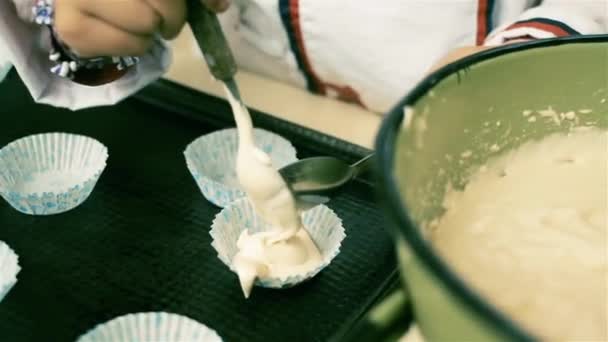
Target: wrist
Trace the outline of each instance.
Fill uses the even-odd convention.
[[[54,28],[54,11],[53,0],[36,0],[34,5],[30,11],[33,15],[35,23],[44,26],[48,28],[51,40],[51,49],[49,53],[49,59],[55,64],[50,68],[51,73],[61,77],[68,78],[77,83],[88,85],[99,85],[111,82],[123,76],[132,67],[139,61],[139,57],[106,57],[82,58],[61,40]]]

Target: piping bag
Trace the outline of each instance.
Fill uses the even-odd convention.
[[[237,71],[237,66],[216,14],[205,7],[200,0],[188,0],[188,22],[193,32],[198,45],[205,59],[211,73],[216,79],[222,81],[238,101],[242,103],[239,90],[234,78]]]

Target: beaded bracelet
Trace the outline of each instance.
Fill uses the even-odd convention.
[[[53,74],[66,78],[73,79],[77,71],[83,69],[101,69],[109,65],[114,65],[117,70],[123,70],[132,66],[139,62],[139,57],[107,57],[81,58],[66,45],[61,42],[53,26],[54,11],[53,0],[37,0],[33,9],[34,20],[36,24],[48,27],[50,32],[52,47],[48,58],[55,63],[50,70]]]

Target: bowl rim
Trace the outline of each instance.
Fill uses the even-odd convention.
[[[521,51],[569,44],[594,43],[608,43],[608,33],[599,35],[572,36],[531,41],[506,45],[482,51],[446,65],[440,68],[427,76],[421,81],[391,109],[387,113],[380,127],[375,143],[377,154],[376,163],[379,186],[380,196],[386,216],[392,224],[394,231],[398,231],[421,262],[429,271],[443,283],[450,292],[455,293],[461,302],[467,306],[489,325],[514,340],[529,341],[535,340],[532,334],[514,321],[469,286],[433,250],[428,242],[426,242],[405,210],[405,206],[399,193],[397,179],[393,176],[394,153],[399,132],[404,115],[404,108],[415,105],[419,99],[433,89],[435,85],[449,76],[477,63],[512,53]]]

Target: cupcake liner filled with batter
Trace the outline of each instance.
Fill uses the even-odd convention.
[[[288,288],[314,277],[326,267],[339,253],[342,242],[346,235],[341,219],[328,206],[320,205],[301,214],[303,226],[312,241],[320,253],[320,262],[308,271],[303,273],[293,274],[281,278],[271,277],[257,277],[253,285],[270,288]],[[221,211],[214,220],[210,234],[213,240],[212,245],[218,253],[219,259],[233,271],[237,272],[233,260],[239,251],[237,243],[243,231],[247,230],[249,234],[272,231],[272,227],[261,219],[256,213],[252,205],[248,199],[244,198],[235,202]]]

